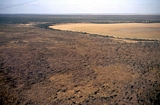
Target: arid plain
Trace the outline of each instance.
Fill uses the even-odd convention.
[[[84,32],[61,31],[61,30],[47,28],[49,26],[59,24],[81,22],[91,22],[106,21],[106,23],[112,19],[116,22],[116,20],[127,18],[127,21],[151,20],[153,22],[158,21],[160,16],[86,16],[52,16],[12,15],[0,16],[0,88],[0,104],[3,105],[158,105],[160,101],[160,41],[158,40],[126,38],[118,38],[110,36],[105,36],[97,34],[92,34]],[[135,43],[127,43],[131,41],[135,41]]]
[[[128,23],[124,23],[102,24],[80,23],[72,23],[70,24],[62,24],[58,25],[50,26],[50,28],[64,30],[76,31],[81,32],[85,32],[93,34],[107,35],[118,37],[129,38],[135,38],[152,39],[160,39],[160,23]]]

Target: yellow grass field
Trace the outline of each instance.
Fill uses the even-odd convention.
[[[125,23],[109,24],[101,24],[85,23],[70,23],[66,24],[62,24],[51,26],[50,27],[50,28],[64,30],[76,31],[81,32],[85,32],[95,34],[107,35],[111,36],[127,38],[136,38],[153,39],[159,39],[160,41],[160,23]]]

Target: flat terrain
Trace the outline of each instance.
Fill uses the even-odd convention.
[[[107,35],[111,36],[127,38],[134,38],[151,39],[160,39],[160,23],[125,23],[103,24],[84,23],[73,23],[69,24],[62,24],[58,25],[50,26],[50,28],[64,30],[76,31],[81,32],[85,32],[95,34]]]
[[[122,40],[116,40],[116,38],[106,37],[88,34],[67,31],[63,31],[40,28],[36,26],[21,24],[14,24],[2,25],[1,23],[0,28],[0,104],[3,105],[71,105],[117,105],[151,105],[153,104],[158,105],[160,102],[160,41],[139,41],[136,43],[128,43]]]

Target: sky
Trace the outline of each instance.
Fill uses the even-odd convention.
[[[0,0],[0,14],[160,14],[160,0]]]

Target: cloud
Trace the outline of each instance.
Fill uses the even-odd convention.
[[[31,0],[29,1],[16,4],[12,4],[2,7],[0,7],[0,10],[7,9],[8,8],[15,7],[27,4],[38,0]]]

